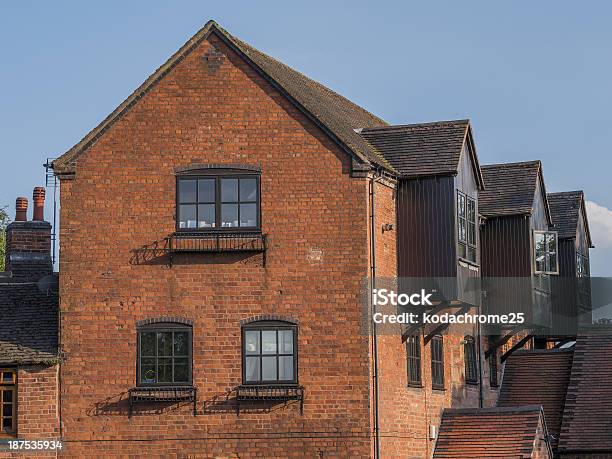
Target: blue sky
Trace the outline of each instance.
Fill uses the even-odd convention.
[[[31,196],[32,186],[44,184],[43,160],[65,152],[113,109],[209,19],[215,19],[230,32],[328,86],[393,124],[464,118],[472,119],[481,163],[542,159],[548,191],[584,189],[593,209],[591,224],[597,249],[592,252],[592,275],[612,276],[612,266],[606,262],[612,255],[612,198],[609,172],[612,168],[610,114],[612,103],[612,29],[609,25],[612,3],[593,1],[580,7],[576,2],[540,0],[536,2],[447,1],[347,2],[227,1],[148,1],[52,2],[20,1],[0,4],[0,48],[3,56],[0,77],[0,151],[2,155],[0,205],[13,206],[16,195]]]

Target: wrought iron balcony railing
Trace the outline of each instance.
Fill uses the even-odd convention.
[[[135,387],[128,390],[129,396],[129,417],[131,417],[133,410],[133,406],[138,403],[151,403],[166,402],[170,403],[193,402],[193,415],[196,416],[197,388],[190,386],[156,386],[154,387]]]
[[[209,231],[178,231],[164,238],[132,251],[132,257],[130,261],[133,264],[145,264],[157,258],[169,255],[168,261],[171,267],[173,262],[173,255],[181,253],[235,253],[239,252],[248,253],[265,253],[267,247],[266,240],[266,235],[258,231],[237,231],[233,232],[219,231],[215,232]]]
[[[168,248],[170,252],[258,252],[265,251],[266,247],[266,237],[260,232],[178,232],[168,237]]]
[[[285,402],[294,400],[300,402],[300,413],[303,414],[304,396],[304,390],[303,386],[293,385],[241,385],[236,388],[237,414],[240,415],[240,404],[245,402],[249,403],[260,402]]]

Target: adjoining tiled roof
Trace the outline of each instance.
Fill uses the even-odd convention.
[[[555,230],[559,232],[559,238],[575,238],[577,233],[579,219],[581,211],[585,222],[587,237],[589,245],[592,244],[588,227],[588,222],[586,216],[586,211],[584,205],[584,194],[582,190],[570,191],[564,192],[548,193],[547,197]]]
[[[516,408],[451,409],[444,409],[440,429],[433,457],[437,459],[450,458],[477,458],[481,459],[494,458],[532,458],[538,427],[543,414],[540,406],[528,406]]]
[[[56,358],[58,354],[58,294],[53,292],[57,287],[50,288],[33,282],[14,282],[9,278],[0,278],[0,365],[13,364],[28,364],[48,362]]]
[[[482,215],[489,217],[530,214],[532,213],[538,177],[541,173],[541,165],[540,161],[525,162],[485,165],[481,167],[486,189],[479,194],[479,210]]]
[[[429,123],[376,127],[361,130],[361,135],[399,172],[402,177],[411,178],[426,176],[454,174],[458,171],[460,156],[464,143],[470,131],[470,120],[454,120]],[[477,180],[481,180],[480,170],[476,171]],[[477,169],[479,169],[477,158],[474,153],[474,159]]]
[[[497,406],[502,407],[512,407],[530,405],[542,405],[548,430],[553,437],[550,444],[555,451],[561,429],[561,422],[570,375],[573,353],[571,349],[555,349],[553,350],[534,350],[518,351],[511,355],[505,364],[504,375]]]
[[[559,444],[558,448],[559,452],[577,452],[581,451],[598,452],[605,452],[612,457],[612,383],[612,328],[608,326],[600,329],[593,327],[587,333],[579,335],[576,342],[570,380],[564,410]]]
[[[232,36],[213,21],[209,21],[205,26],[192,37],[104,120],[73,147],[53,162],[54,171],[59,174],[69,174],[75,171],[77,158],[92,145],[120,118],[181,61],[213,32],[239,53],[292,101],[317,123],[339,143],[351,151],[364,163],[377,165],[390,171],[395,172],[385,158],[381,155],[358,134],[355,129],[387,125],[384,121],[326,87]]]

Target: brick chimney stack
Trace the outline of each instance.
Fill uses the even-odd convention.
[[[9,224],[6,231],[5,268],[13,277],[32,280],[37,280],[53,272],[51,257],[51,225],[44,220],[44,210],[45,189],[41,187],[36,187],[33,192],[34,209],[33,214],[33,220],[27,221],[27,212],[28,202],[27,198],[21,197],[17,198],[15,221]]]

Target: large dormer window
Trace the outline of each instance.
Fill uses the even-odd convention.
[[[469,261],[475,263],[477,258],[476,211],[476,201],[472,198],[457,190],[457,220],[458,242],[458,257]]]
[[[557,232],[549,231],[534,231],[534,246],[535,268],[536,274],[559,274],[558,257],[558,236]]]
[[[216,174],[189,175],[179,176],[177,180],[177,231],[210,231],[221,230],[258,229],[260,225],[260,204],[259,175],[217,171]]]

